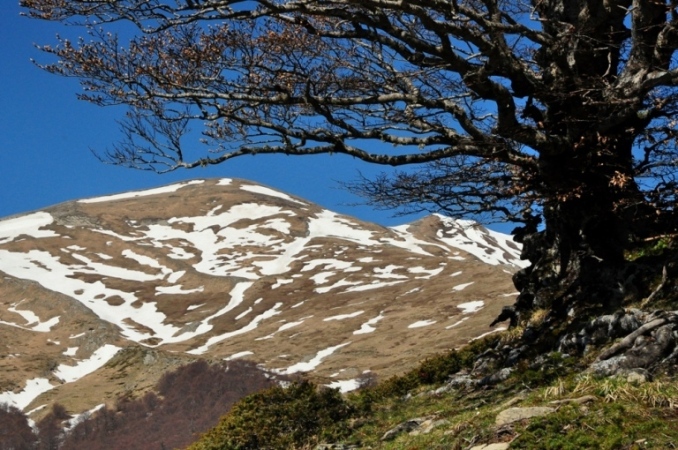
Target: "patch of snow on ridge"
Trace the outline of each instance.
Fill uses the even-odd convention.
[[[293,212],[277,207],[252,203],[247,203],[234,206],[224,212],[210,216],[184,217],[169,219],[170,226],[157,224],[151,225],[146,232],[147,236],[157,241],[176,239],[190,242],[202,258],[194,267],[199,272],[217,276],[237,276],[253,280],[258,279],[261,275],[256,272],[256,266],[260,267],[264,275],[272,275],[284,272],[291,259],[303,246],[303,242],[293,241],[287,248],[282,240],[271,235],[258,233],[256,224],[246,228],[237,228],[230,225],[242,219],[255,220],[281,214],[293,216]],[[237,253],[232,250],[239,247],[252,247],[258,247],[262,253],[250,252]],[[172,227],[172,223],[184,223],[193,225],[192,232]],[[258,255],[271,259],[264,261],[256,261],[256,265],[245,263]],[[231,249],[228,255],[224,255],[220,250]],[[281,251],[286,252],[281,256],[275,253]],[[295,243],[301,246],[296,248]]]
[[[311,359],[307,362],[301,362],[293,365],[285,369],[275,369],[274,372],[284,375],[289,375],[301,372],[308,372],[314,370],[317,366],[321,364],[323,360],[333,354],[337,350],[352,343],[347,341],[346,343],[340,344],[336,346],[330,347],[320,351]]]
[[[261,340],[271,339],[274,338],[276,333],[283,331],[293,328],[304,323],[305,320],[314,317],[312,315],[301,318],[299,321],[289,322],[285,323],[278,328],[275,332],[266,336],[254,339],[258,341]]]
[[[88,283],[76,275],[83,273],[94,273],[90,270],[84,271],[81,266],[71,266],[62,264],[58,258],[44,251],[34,250],[17,254],[0,248],[0,270],[12,276],[34,281],[46,288],[63,294],[75,299],[89,309],[101,319],[117,326],[122,330],[122,335],[133,341],[140,342],[151,337],[159,339],[158,345],[185,341],[211,330],[210,320],[226,313],[242,302],[244,291],[251,286],[252,282],[241,282],[236,284],[230,294],[231,298],[228,304],[216,313],[202,321],[195,331],[181,333],[181,328],[167,323],[165,314],[159,311],[156,304],[152,302],[139,302],[136,294],[105,286],[103,279]],[[113,305],[108,303],[105,299],[118,296],[122,303]],[[127,319],[131,319],[143,327],[141,331]]]
[[[172,284],[176,283],[186,272],[185,270],[180,270],[182,271],[177,271],[170,274],[170,275],[167,279],[168,282]]]
[[[64,428],[64,432],[68,433],[76,426],[83,421],[88,419],[93,414],[99,410],[105,407],[105,403],[102,403],[83,413],[75,415],[71,418],[67,420],[67,424]]]
[[[102,366],[115,355],[120,348],[107,344],[99,349],[88,359],[80,362],[75,366],[60,365],[54,373],[57,377],[62,379],[66,383],[73,382],[94,371]],[[26,387],[18,393],[14,393],[10,391],[0,393],[0,404],[5,403],[17,408],[23,410],[36,398],[43,393],[55,388],[46,378],[35,378],[26,381]]]
[[[326,270],[330,269],[340,270],[344,270],[344,271],[352,266],[351,262],[341,260],[333,259],[318,259],[307,262],[305,262],[301,272],[309,271],[321,266]]]
[[[330,278],[336,274],[336,272],[319,272],[309,278],[311,280],[317,285],[325,284]]]
[[[358,292],[386,287],[395,285],[400,284],[407,280],[398,280],[400,281],[382,282],[374,281],[370,284],[358,285],[347,288],[344,292]]]
[[[261,194],[274,197],[277,197],[285,200],[303,205],[307,205],[307,203],[294,199],[288,195],[270,188],[258,185],[241,185],[241,189],[247,191]]]
[[[464,315],[465,314],[470,314],[478,311],[484,307],[484,302],[481,300],[476,300],[478,301],[474,301],[463,303],[457,305],[457,308],[462,309]]]
[[[148,266],[152,268],[159,269],[165,274],[172,273],[172,270],[162,265],[155,259],[144,255],[139,254],[129,249],[125,249],[120,253],[125,257],[133,260],[142,265]]]
[[[345,279],[345,278],[338,281],[332,285],[331,286],[316,288],[315,287],[314,292],[321,294],[324,294],[334,289],[345,286],[355,286],[361,284],[358,282],[350,282]]]
[[[78,200],[79,203],[95,203],[100,202],[113,201],[138,197],[155,195],[159,194],[176,192],[179,189],[188,185],[199,184],[204,183],[204,180],[194,180],[186,182],[178,183],[162,187],[145,190],[128,192],[124,193],[105,196],[86,199]]]
[[[360,329],[353,332],[354,335],[365,334],[370,333],[375,331],[377,329],[372,325],[375,325],[384,318],[382,311],[378,316],[373,318],[362,324]]]
[[[450,329],[455,327],[463,323],[464,321],[468,320],[469,317],[463,317],[463,318],[456,322],[451,325],[445,327],[445,329]]]
[[[382,241],[396,247],[399,247],[411,251],[411,252],[427,256],[433,256],[422,248],[423,245],[432,245],[432,243],[417,239],[408,231],[409,225],[399,225],[401,226],[390,227],[390,229],[397,234],[400,239],[383,238]]]
[[[101,276],[107,276],[132,281],[137,281],[142,282],[162,279],[165,275],[163,274],[152,275],[145,272],[105,264],[93,261],[87,257],[74,253],[72,256],[86,265],[73,267],[79,273],[100,275]]]
[[[469,283],[464,283],[453,287],[452,290],[456,291],[460,291],[473,284],[475,283],[473,282],[467,282]]]
[[[236,353],[231,355],[231,356],[224,358],[225,361],[229,361],[237,359],[254,354],[252,351],[243,351]]]
[[[423,321],[418,321],[409,325],[408,328],[412,329],[414,328],[418,328],[422,327],[429,326],[436,323],[436,321],[434,320],[421,320]]]
[[[408,272],[414,274],[425,274],[427,275],[415,277],[421,279],[429,279],[441,273],[445,269],[445,265],[441,263],[441,267],[434,269],[427,269],[421,266],[413,267],[407,269]]]
[[[42,322],[38,316],[32,311],[28,310],[20,310],[16,308],[23,302],[23,300],[6,309],[23,317],[26,323],[25,325],[21,325],[8,322],[0,321],[0,323],[28,330],[40,332],[49,332],[53,326],[54,326],[60,321],[60,316],[56,316],[44,322]]]
[[[445,230],[438,230],[437,236],[440,241],[448,245],[465,251],[475,256],[483,262],[493,265],[507,264],[522,268],[529,266],[529,261],[520,260],[520,246],[512,240],[511,236],[483,228],[477,223],[473,221],[456,219],[437,214],[438,219],[449,229]]]
[[[21,391],[17,393],[10,391],[0,393],[0,404],[7,404],[15,407],[22,411],[36,398],[43,393],[48,391],[55,387],[50,384],[48,379],[44,378],[32,378],[34,379],[27,380],[25,388]]]
[[[290,279],[282,278],[278,278],[275,283],[276,284],[271,285],[271,289],[277,289],[281,286],[283,286],[287,284],[294,283],[294,280]]]
[[[324,322],[333,321],[344,320],[350,318],[356,317],[364,313],[365,312],[361,310],[353,313],[340,315],[333,316],[323,319]]]
[[[189,294],[203,292],[205,286],[201,286],[197,288],[189,289],[185,289],[187,290],[182,289],[182,285],[175,285],[171,286],[158,286],[155,288],[156,292],[155,295],[170,294]]]
[[[493,330],[482,334],[470,340],[469,342],[472,342],[483,338],[484,337],[494,333],[500,332],[506,330],[506,327],[498,327]]]
[[[332,389],[339,389],[340,393],[345,393],[350,392],[359,388],[361,383],[356,379],[351,379],[349,380],[342,380],[331,382],[330,384],[324,385]]]
[[[312,236],[329,236],[346,240],[369,246],[377,246],[381,243],[373,239],[373,232],[360,228],[358,224],[329,210],[324,210],[315,217],[310,219],[309,226],[309,234]]]
[[[54,220],[51,214],[44,212],[38,212],[0,221],[0,244],[11,242],[21,235],[25,235],[37,238],[52,237],[60,236],[51,230],[41,230],[42,227],[52,224]]]
[[[66,383],[73,382],[93,372],[102,367],[121,350],[121,348],[110,344],[107,344],[98,349],[87,359],[79,362],[75,366],[71,366],[62,364],[58,366],[54,374],[56,376]]]
[[[403,269],[404,267],[391,264],[383,268],[379,267],[375,267],[372,271],[376,274],[374,276],[378,278],[395,279],[408,279],[407,275],[402,275],[394,274],[393,271],[399,269]]]
[[[249,332],[257,328],[260,322],[268,318],[272,317],[281,313],[278,309],[284,304],[280,302],[275,304],[272,308],[257,316],[247,325],[243,328],[216,336],[210,337],[204,345],[195,349],[189,351],[186,353],[198,355],[203,354],[208,350],[210,346],[235,336]]]
[[[136,295],[115,289],[108,288],[100,281],[89,283],[73,276],[80,272],[74,271],[71,267],[61,264],[59,259],[44,251],[33,250],[23,253],[15,253],[0,249],[0,270],[13,276],[37,282],[46,288],[69,296],[79,301],[103,320],[119,326],[123,331],[123,335],[133,340],[138,341],[148,338],[148,334],[139,332],[134,328],[125,323],[125,318],[134,317],[136,321],[159,332],[163,331],[164,314],[157,312],[153,304],[143,303],[139,309],[131,306],[137,299]],[[113,296],[118,296],[125,302],[121,305],[112,306],[104,300],[98,301],[91,300],[100,296],[104,299]],[[179,330],[175,327],[171,327],[170,336]]]

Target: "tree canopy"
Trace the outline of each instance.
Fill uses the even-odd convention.
[[[124,139],[102,156],[112,163],[161,172],[221,163],[248,154],[284,153],[290,155],[345,154],[373,164],[414,167],[395,174],[351,184],[377,206],[438,209],[454,214],[485,214],[525,224],[515,232],[533,266],[515,276],[523,308],[545,305],[558,309],[545,295],[542,287],[594,283],[583,275],[590,270],[618,272],[626,248],[635,241],[676,232],[677,171],[676,114],[678,107],[678,0],[247,0],[20,0],[30,17],[83,25],[89,34],[75,42],[65,39],[42,49],[58,60],[42,66],[52,73],[79,78],[84,88],[81,98],[99,105],[128,105],[127,120],[120,125]],[[200,143],[189,140],[194,122],[201,132]],[[205,151],[192,157],[201,144]]]

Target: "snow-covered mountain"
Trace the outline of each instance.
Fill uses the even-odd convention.
[[[212,359],[249,358],[271,371],[287,374],[306,373],[346,390],[355,385],[355,379],[368,370],[383,377],[404,371],[428,355],[460,345],[502,327],[487,328],[502,307],[515,301],[511,275],[522,264],[519,247],[507,236],[486,229],[474,223],[433,215],[408,225],[386,228],[334,213],[306,201],[245,180],[195,180],[150,190],[76,201],[0,221],[0,400],[30,411],[57,400],[73,411],[85,411],[124,392],[147,389],[163,372],[200,356]]]

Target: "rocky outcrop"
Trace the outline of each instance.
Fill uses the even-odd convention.
[[[431,432],[435,428],[449,424],[449,421],[442,419],[435,415],[430,416],[410,419],[399,424],[385,433],[380,440],[385,441],[389,441],[393,440],[403,433],[409,433],[410,435],[427,434]]]
[[[555,411],[555,408],[551,407],[511,407],[499,413],[496,418],[495,425],[499,427],[518,421],[535,417],[540,417],[551,413]]]

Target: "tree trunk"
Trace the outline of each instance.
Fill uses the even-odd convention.
[[[621,304],[625,294],[619,286],[624,284],[626,267],[624,253],[632,239],[634,220],[641,195],[638,187],[629,175],[631,171],[631,145],[621,151],[619,145],[599,145],[601,139],[598,135],[595,139],[598,144],[587,146],[585,142],[566,154],[542,156],[540,160],[541,184],[544,194],[544,210],[545,228],[540,231],[535,229],[523,237],[523,256],[532,262],[531,266],[514,275],[514,282],[520,293],[515,307],[521,322],[529,319],[529,313],[536,309],[546,309],[553,320],[560,321],[584,308],[615,308]]]

